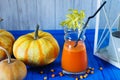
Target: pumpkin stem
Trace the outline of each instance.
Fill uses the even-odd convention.
[[[11,61],[11,57],[7,50],[4,48],[0,46],[0,50],[1,48],[6,54],[8,58],[8,63],[12,62]]]
[[[38,37],[38,35],[39,25],[37,24],[34,37],[35,41]]]

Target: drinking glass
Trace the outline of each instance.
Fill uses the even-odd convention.
[[[64,31],[65,32],[64,39],[65,40],[62,53],[61,66],[63,70],[63,73],[70,74],[81,74],[85,73],[86,70],[88,66],[88,61],[87,57],[86,48],[84,41],[85,39],[85,35],[82,35],[79,40],[77,46],[75,46],[75,44],[79,36],[79,34],[82,32],[78,29],[75,29],[77,30],[65,28]]]

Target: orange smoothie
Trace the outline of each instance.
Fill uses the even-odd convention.
[[[62,67],[65,71],[74,73],[81,72],[85,71],[87,68],[88,63],[87,59],[86,48],[83,42],[81,41],[79,41],[77,46],[75,47],[74,48],[75,42],[76,41],[66,41],[64,44],[62,56],[62,60],[61,63]]]

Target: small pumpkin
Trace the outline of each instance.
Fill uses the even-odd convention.
[[[15,40],[14,36],[9,32],[5,30],[0,29],[0,46],[1,46],[7,50],[10,55],[12,55],[12,49],[13,51],[12,47],[13,49],[13,44]],[[6,55],[4,51],[2,50],[0,50],[0,60],[2,60],[6,58]]]
[[[25,63],[29,65],[36,66],[40,66],[49,64],[53,62],[57,57],[59,53],[59,46],[56,40],[50,33],[39,30],[39,26],[38,25],[35,31],[36,32],[29,33],[25,35],[20,36],[15,42],[13,46],[13,53],[15,57],[19,60],[21,60]]]
[[[5,52],[8,57],[8,59],[2,60],[0,63],[0,80],[24,80],[22,79],[26,76],[27,72],[27,69],[25,65],[22,61],[14,59],[11,59],[10,55],[6,49],[2,47],[0,47],[0,49],[1,49]]]

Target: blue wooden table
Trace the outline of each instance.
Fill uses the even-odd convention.
[[[94,29],[90,29],[86,31],[86,39],[85,41],[87,50],[88,60],[88,66],[93,67],[94,69],[94,74],[89,74],[87,78],[83,79],[84,80],[120,80],[120,69],[119,69],[112,65],[104,61],[93,55],[94,39],[94,31],[95,33]],[[47,76],[47,80],[75,80],[75,77],[77,76],[74,76],[70,75],[72,76],[65,75],[61,77],[60,75],[59,77],[59,72],[63,71],[62,70],[61,65],[61,60],[62,50],[64,42],[64,34],[63,30],[44,30],[52,34],[57,40],[59,44],[60,48],[60,52],[58,58],[52,63],[46,66],[40,67],[33,67],[27,66],[27,75],[24,80],[43,80],[44,77]],[[25,30],[19,31],[19,30],[17,31],[10,31],[15,37],[16,39],[20,36],[24,34],[26,34],[34,31],[30,30]],[[55,70],[54,74],[57,75],[53,78],[51,77],[52,73],[50,70],[53,69]],[[101,66],[103,67],[103,70],[99,70],[100,65]],[[43,74],[40,74],[40,71],[43,71]]]

